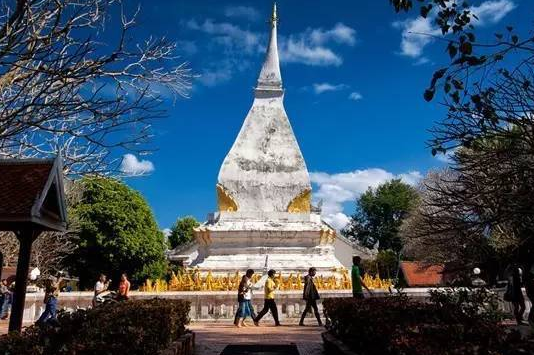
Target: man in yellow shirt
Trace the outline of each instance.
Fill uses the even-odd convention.
[[[276,304],[274,299],[275,291],[278,287],[274,279],[276,274],[275,270],[268,270],[268,277],[266,281],[264,290],[265,294],[264,305],[263,309],[260,311],[254,322],[257,327],[260,321],[265,314],[270,311],[273,317],[276,326],[281,326],[278,317],[278,312]]]

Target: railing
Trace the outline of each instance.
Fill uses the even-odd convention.
[[[159,292],[141,292],[135,291],[131,293],[131,299],[144,299],[158,297],[173,299],[185,299],[191,301],[191,311],[190,316],[192,320],[201,321],[219,321],[232,319],[237,309],[237,298],[236,291],[193,291],[179,292],[175,291]],[[289,320],[299,317],[305,305],[302,295],[302,291],[295,290],[291,291],[277,291],[276,300],[281,320]],[[59,301],[59,308],[69,310],[91,307],[93,292],[69,292],[60,294]],[[27,296],[24,314],[24,321],[29,322],[35,321],[44,309],[42,293],[34,293]],[[428,291],[433,288],[409,288],[401,291],[409,297],[417,300],[424,301],[429,297]],[[351,290],[324,290],[320,292],[321,298],[352,297]],[[253,304],[257,312],[263,305],[263,292],[258,292],[253,295]],[[511,305],[507,302],[501,301],[501,308],[510,315],[512,314]],[[373,292],[375,297],[381,297],[390,293],[383,290],[378,290]],[[499,294],[501,300],[504,293],[503,289],[494,290]],[[527,309],[527,315],[532,305],[526,297]],[[322,313],[321,299],[319,300],[319,307]]]

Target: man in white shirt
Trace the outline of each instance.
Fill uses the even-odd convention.
[[[102,274],[101,274],[98,281],[96,283],[94,288],[93,307],[97,306],[97,302],[100,298],[98,297],[107,290],[109,286],[110,281],[106,281],[106,275]]]

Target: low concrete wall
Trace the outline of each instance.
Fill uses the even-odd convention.
[[[191,319],[199,321],[208,320],[212,321],[233,319],[235,313],[237,309],[237,299],[235,291],[220,291],[172,292],[157,293],[153,292],[134,292],[130,293],[132,299],[149,299],[155,297],[173,299],[183,299],[191,301],[191,310],[190,315]],[[294,318],[298,318],[306,304],[302,299],[302,291],[278,291],[276,298],[281,320]],[[91,307],[93,292],[71,292],[59,294],[59,309],[73,310]],[[24,322],[32,322],[36,320],[44,309],[42,293],[27,293],[24,315]],[[429,288],[409,288],[402,291],[411,298],[423,301],[428,298]],[[324,291],[320,292],[322,298],[351,297],[351,290],[337,290],[335,291]],[[254,294],[252,302],[257,313],[263,306],[263,292],[258,292]],[[502,302],[501,307],[511,314],[511,308],[508,302]],[[388,293],[383,291],[374,291],[375,296],[382,296]],[[531,306],[530,302],[527,302],[527,313]],[[497,290],[502,299],[503,290]],[[322,306],[319,301],[319,309],[322,314]]]

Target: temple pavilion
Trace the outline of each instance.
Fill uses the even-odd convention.
[[[319,274],[326,276],[338,274],[341,269],[348,267],[353,254],[359,254],[363,257],[371,256],[372,252],[338,235],[335,230],[321,219],[320,210],[312,205],[312,189],[308,170],[284,107],[284,93],[277,42],[277,12],[275,4],[270,22],[271,30],[269,44],[254,92],[254,100],[234,143],[224,160],[220,169],[216,186],[218,212],[209,214],[208,220],[195,230],[196,242],[178,248],[169,254],[169,259],[183,262],[184,266],[197,267],[203,272],[210,271],[215,275],[224,275],[251,268],[260,271],[266,268],[273,268],[285,274],[304,273],[312,266],[317,268]]]

